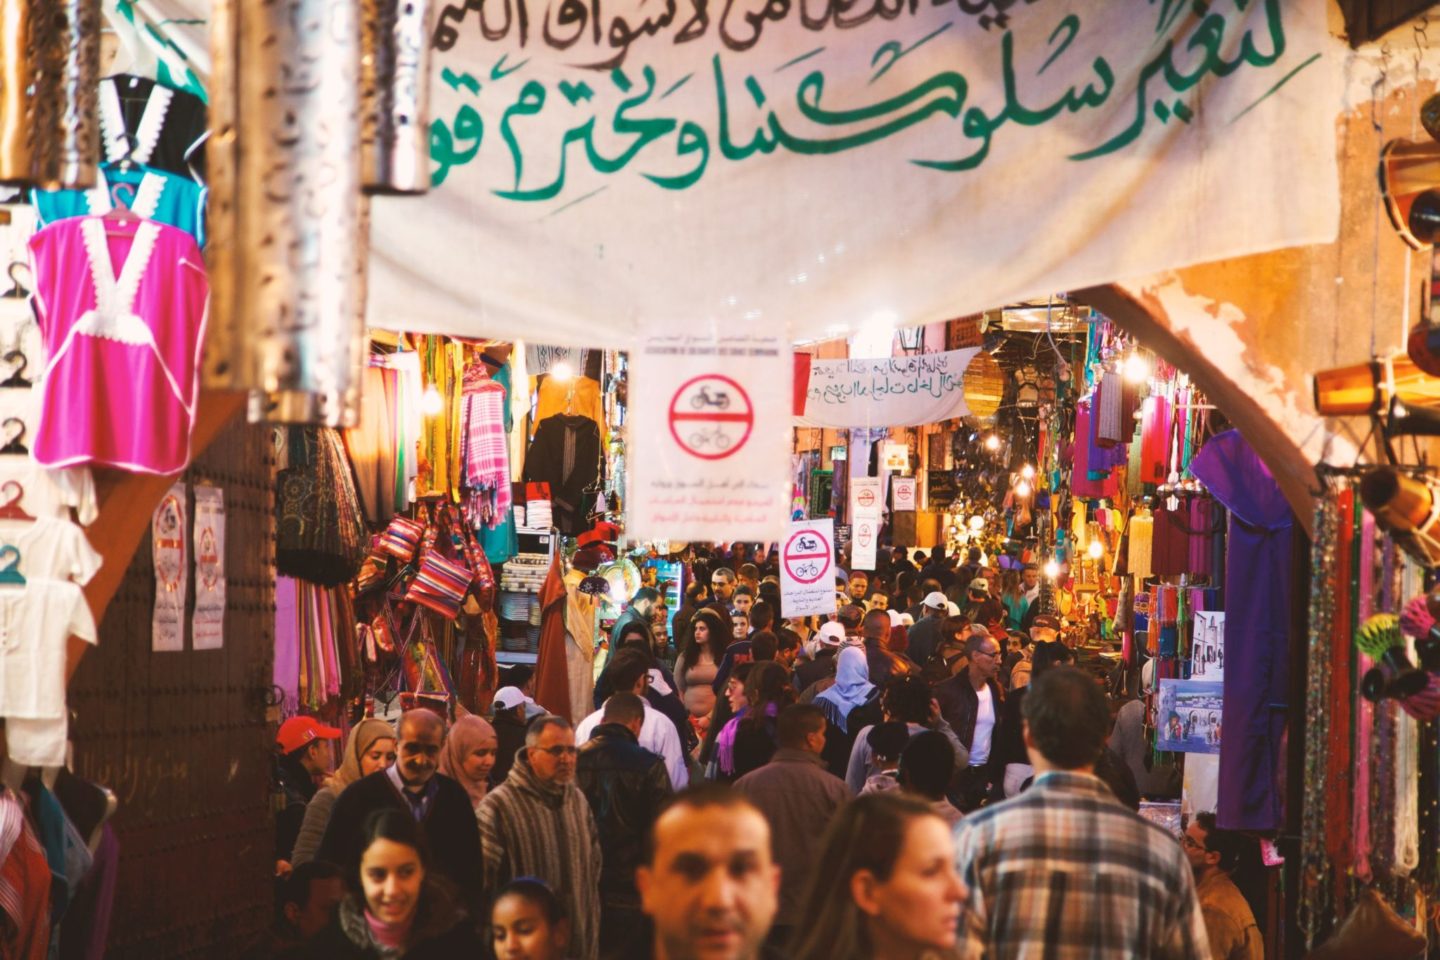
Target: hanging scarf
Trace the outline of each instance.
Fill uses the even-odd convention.
[[[511,508],[509,442],[505,427],[506,390],[503,385],[491,379],[483,362],[476,358],[466,367],[463,379],[461,453],[465,467],[464,482],[470,496],[467,500],[467,512],[472,526],[494,528],[508,516]]]
[[[467,715],[456,722],[447,734],[439,765],[439,772],[452,778],[465,788],[473,806],[477,806],[486,794],[488,787],[487,780],[470,778],[464,768],[464,760],[473,751],[488,744],[491,748],[498,748],[498,736],[490,723],[477,715]]]
[[[846,647],[840,651],[837,661],[836,679],[833,685],[815,697],[815,702],[825,714],[827,720],[842,731],[848,733],[848,717],[853,710],[869,701],[877,688],[869,681],[868,663],[862,647]]]
[[[338,793],[350,784],[362,778],[361,759],[379,739],[396,739],[396,732],[389,722],[369,717],[351,729],[346,740],[341,763],[338,770],[330,777],[329,785]]]

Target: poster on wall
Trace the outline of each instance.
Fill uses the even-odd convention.
[[[882,478],[863,476],[850,478],[850,494],[849,498],[850,516],[853,520],[860,517],[879,518],[882,514]]]
[[[192,649],[220,649],[223,645],[223,633],[226,604],[225,545],[226,540],[224,495],[222,488],[199,484],[195,488],[195,512],[193,533],[196,599],[192,631]]]
[[[897,477],[892,479],[892,504],[894,512],[909,512],[916,510],[916,477]]]
[[[876,567],[877,545],[879,537],[880,522],[877,518],[867,517],[856,517],[853,523],[853,531],[851,547],[851,568],[855,570],[873,571]]]
[[[1162,679],[1160,683],[1157,719],[1156,748],[1161,751],[1212,754],[1219,754],[1221,741],[1221,713],[1223,693],[1223,684],[1219,682],[1172,679]]]
[[[898,473],[908,472],[910,465],[910,453],[908,445],[902,442],[886,442],[882,447],[881,454],[882,468],[887,471]]]
[[[1194,615],[1192,638],[1191,679],[1222,682],[1224,663],[1224,633],[1225,613],[1221,611],[1197,611]]]
[[[780,554],[782,604],[782,617],[793,617],[834,614],[837,609],[835,579],[833,519],[803,521],[791,524],[788,535],[782,540]]]
[[[627,536],[635,540],[760,541],[777,539],[786,528],[790,513],[790,389],[793,366],[789,346],[773,333],[728,333],[723,335],[671,334],[649,338],[630,357],[630,408],[629,491]]]
[[[158,652],[180,651],[184,649],[185,623],[189,568],[186,543],[187,525],[187,485],[182,481],[174,484],[162,498],[152,517],[152,552],[155,577],[155,598],[152,619],[152,650]]]

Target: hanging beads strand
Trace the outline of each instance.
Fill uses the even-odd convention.
[[[1327,763],[1330,647],[1334,612],[1336,529],[1339,522],[1338,506],[1329,495],[1317,502],[1309,606],[1308,669],[1306,703],[1306,725],[1301,849],[1302,867],[1299,918],[1308,949],[1314,945],[1322,917],[1327,911],[1330,900],[1330,866],[1325,846],[1326,798],[1325,772]]]

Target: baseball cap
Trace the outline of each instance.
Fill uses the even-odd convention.
[[[901,613],[894,609],[887,609],[887,613],[889,617],[892,628],[894,627],[903,625],[903,621]]]
[[[822,644],[828,646],[837,646],[844,642],[845,638],[844,627],[837,622],[832,621],[822,624],[817,632],[817,636]]]
[[[903,625],[908,627],[914,625],[915,621],[913,616],[907,612],[900,614],[900,620]]]
[[[930,593],[923,599],[922,604],[927,607],[942,609],[946,607],[948,602],[946,596],[941,592],[935,591]]]
[[[1058,632],[1063,628],[1058,618],[1049,614],[1044,614],[1036,617],[1032,624],[1032,631],[1035,629],[1046,629]]]
[[[276,743],[282,753],[289,754],[318,739],[334,740],[342,737],[342,730],[321,724],[315,718],[307,716],[295,716],[283,722],[277,734]]]
[[[954,601],[947,601],[946,605],[950,616],[960,616],[960,607]]]
[[[493,701],[495,708],[503,710],[512,709],[525,703],[527,698],[519,688],[512,686],[505,686],[496,691]]]
[[[970,581],[968,589],[971,592],[983,592],[988,594],[989,590],[989,585],[988,580],[984,577],[975,577]]]

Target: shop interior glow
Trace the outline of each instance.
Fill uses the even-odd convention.
[[[1092,539],[1088,545],[1087,552],[1090,557],[1098,560],[1104,555],[1104,547],[1102,543],[1099,539]]]
[[[1143,383],[1150,375],[1150,365],[1138,350],[1129,354],[1124,363],[1124,376],[1127,381],[1133,384]]]
[[[998,449],[1000,445],[1000,441],[997,435],[991,434],[985,438],[984,444],[987,450],[994,451]]]
[[[438,415],[444,410],[444,400],[438,389],[433,383],[425,388],[421,398],[421,411],[426,416],[433,417]]]
[[[1014,489],[1015,494],[1020,497],[1027,497],[1031,494],[1032,490],[1030,483],[1022,478],[1015,486]]]
[[[550,377],[559,382],[567,382],[573,378],[575,374],[573,369],[569,363],[565,361],[559,361],[553,365],[549,373]]]
[[[982,530],[984,526],[984,518],[978,514],[971,516],[968,521],[968,525],[972,531],[978,532]]]
[[[1053,580],[1059,576],[1060,570],[1059,564],[1053,559],[1046,561],[1043,566],[1042,571],[1046,577]]]
[[[1021,477],[1027,480],[1031,480],[1035,475],[1035,468],[1031,465],[1027,463],[1022,468],[1020,472]]]

